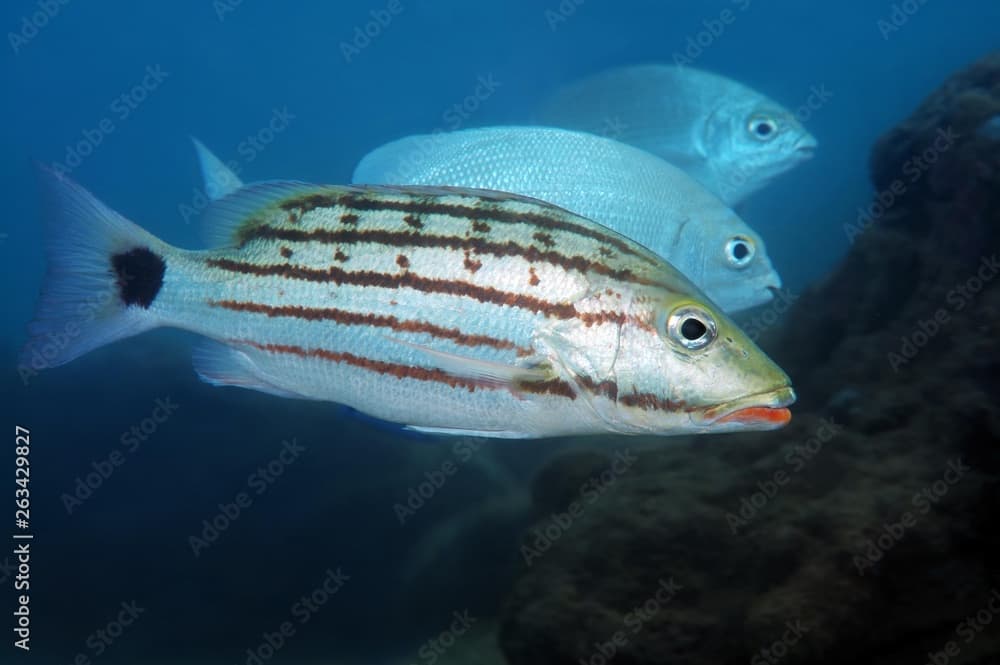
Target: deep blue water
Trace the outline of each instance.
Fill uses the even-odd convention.
[[[4,427],[23,424],[33,431],[33,518],[37,535],[32,592],[34,662],[70,663],[79,652],[98,662],[245,662],[245,652],[294,613],[293,604],[339,567],[352,578],[281,649],[274,663],[343,655],[374,662],[394,654],[418,662],[417,648],[462,608],[488,618],[504,591],[504,570],[495,570],[517,533],[510,520],[486,522],[477,548],[455,552],[444,543],[431,564],[410,573],[419,544],[450,516],[500,491],[480,467],[460,475],[401,527],[392,506],[456,452],[444,444],[402,436],[328,407],[201,385],[190,370],[188,336],[162,330],[116,344],[23,384],[14,365],[45,269],[33,162],[74,164],[71,175],[116,209],[171,243],[193,247],[200,242],[196,215],[199,176],[189,137],[198,136],[225,158],[238,160],[245,180],[279,177],[346,183],[359,157],[386,140],[433,129],[524,122],[540,99],[556,86],[607,66],[669,59],[726,9],[736,16],[693,63],[739,80],[796,109],[819,86],[833,94],[805,123],[821,144],[815,158],[756,195],[740,212],[768,241],[770,254],[793,292],[822,277],[848,247],[843,227],[871,197],[866,163],[870,146],[951,72],[997,46],[1000,5],[992,0],[912,3],[917,10],[895,31],[883,34],[877,22],[891,18],[891,2],[807,3],[792,0],[568,2],[565,20],[551,23],[558,2],[477,2],[398,0],[400,10],[369,44],[346,58],[343,43],[390,2],[268,3],[257,1],[149,3],[15,2],[0,7],[0,24],[8,34],[0,60],[4,96],[0,172],[6,211],[0,226],[4,311],[0,345],[7,370],[3,383]],[[306,447],[212,546],[194,557],[188,538],[241,491],[258,491],[249,474],[278,457],[283,441],[294,438]],[[522,489],[532,468],[564,443],[513,442],[489,453]],[[69,512],[60,497],[117,449],[124,461],[79,508]],[[133,599],[146,612],[99,656],[86,640]],[[173,400],[180,407],[138,446],[122,438],[153,414],[157,398]],[[496,88],[465,118],[453,110],[487,78]],[[28,661],[10,647],[6,624],[0,662]],[[270,141],[249,142],[276,117],[284,118]],[[69,153],[82,141],[95,147],[77,163]],[[145,79],[148,92],[127,97]]]

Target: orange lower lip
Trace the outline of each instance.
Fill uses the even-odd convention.
[[[720,418],[716,422],[720,423],[729,422],[734,422],[747,425],[760,424],[769,424],[777,426],[781,426],[787,424],[791,419],[791,413],[789,409],[785,408],[757,407],[750,407],[741,409]]]

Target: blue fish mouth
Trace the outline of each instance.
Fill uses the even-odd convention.
[[[794,153],[801,159],[810,159],[813,157],[818,145],[818,143],[815,138],[807,135],[798,141],[794,148]]]

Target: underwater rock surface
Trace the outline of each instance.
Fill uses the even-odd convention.
[[[989,56],[949,79],[907,119],[876,142],[871,159],[873,203],[844,225],[852,249],[830,276],[799,297],[781,325],[766,330],[761,345],[791,374],[800,396],[791,426],[779,432],[698,438],[681,446],[617,440],[625,449],[563,454],[538,475],[533,498],[536,522],[523,536],[521,569],[503,610],[499,640],[512,665],[771,663],[978,663],[1000,663],[1000,537],[995,527],[1000,504],[1000,343],[1000,131],[1000,53]]]

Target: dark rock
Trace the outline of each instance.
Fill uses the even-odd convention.
[[[575,665],[579,663],[678,664],[769,662],[762,650],[783,663],[922,663],[954,640],[962,651],[956,662],[1000,663],[1000,633],[988,628],[966,643],[957,632],[960,622],[986,608],[992,592],[1000,588],[1000,540],[994,525],[1000,506],[1000,287],[1000,161],[995,126],[1000,109],[1000,54],[991,55],[950,79],[911,116],[877,142],[870,162],[876,190],[893,196],[867,228],[854,229],[852,248],[836,270],[798,300],[783,325],[769,330],[761,343],[792,377],[800,395],[793,423],[780,432],[703,438],[689,444],[649,448],[599,499],[587,504],[541,553],[523,565],[503,612],[499,641],[513,665]],[[557,460],[541,473],[533,494],[540,520],[523,538],[530,546],[555,512],[568,506],[583,478],[606,465],[606,457],[589,453]]]

